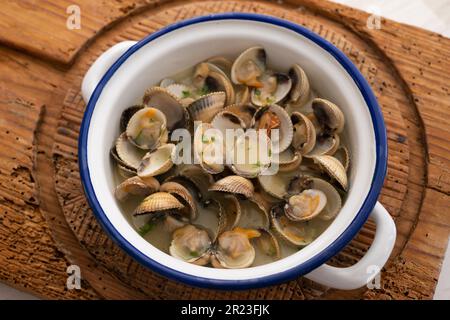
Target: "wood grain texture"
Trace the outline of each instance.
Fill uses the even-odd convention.
[[[448,239],[450,222],[449,175],[449,84],[450,40],[422,30],[383,20],[381,30],[369,30],[366,26],[367,14],[335,4],[316,0],[291,0],[279,5],[263,1],[195,1],[171,2],[155,8],[155,1],[126,0],[106,3],[89,2],[83,14],[87,16],[89,30],[77,36],[57,27],[49,38],[47,27],[65,23],[65,1],[51,0],[43,4],[23,1],[15,2],[27,6],[20,20],[3,16],[12,10],[7,7],[0,14],[0,21],[25,30],[15,36],[0,34],[0,41],[42,59],[34,58],[6,48],[0,48],[0,104],[9,112],[1,113],[0,120],[15,129],[14,136],[0,140],[0,207],[0,279],[47,298],[188,298],[211,299],[217,298],[304,299],[322,298],[409,299],[432,298],[446,244],[441,239]],[[139,38],[177,20],[208,13],[227,11],[258,12],[277,16],[302,24],[331,41],[348,55],[360,69],[373,88],[382,108],[388,130],[389,154],[388,173],[380,199],[395,218],[398,231],[398,238],[392,259],[382,274],[382,290],[330,291],[302,278],[275,287],[241,292],[219,292],[188,287],[165,279],[143,268],[114,245],[101,230],[86,204],[80,185],[76,160],[76,141],[84,105],[79,94],[79,87],[83,74],[100,53],[119,41]],[[369,222],[351,244],[332,260],[332,264],[345,266],[356,262],[367,250],[374,232],[374,225]],[[84,280],[82,291],[64,291],[66,265],[71,263],[81,265]],[[38,15],[49,16],[49,8],[57,8],[42,28],[30,29],[33,9]],[[20,133],[19,144],[2,145]],[[16,260],[25,266],[18,277]],[[20,158],[20,173],[16,173],[12,164],[18,163]],[[39,273],[33,258],[39,252]]]
[[[17,0],[13,1],[2,1],[0,13],[0,26],[3,30],[0,34],[0,42],[35,56],[46,59],[62,64],[70,64],[83,46],[106,26],[114,23],[134,12],[164,2],[159,0],[136,0],[132,1],[110,0],[93,1],[83,0],[38,1],[34,0]],[[66,23],[72,11],[67,8],[74,5],[78,6],[80,10],[81,29],[68,29]]]

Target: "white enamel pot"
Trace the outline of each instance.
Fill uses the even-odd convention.
[[[138,42],[127,41],[115,45],[100,56],[85,75],[82,85],[83,98],[88,102],[80,132],[79,145],[79,160],[81,177],[87,198],[98,220],[111,237],[129,254],[142,264],[167,277],[196,286],[231,290],[261,287],[289,280],[302,275],[321,284],[338,289],[353,289],[363,286],[377,275],[373,270],[380,269],[387,261],[393,248],[396,236],[396,228],[390,215],[377,200],[386,174],[387,152],[386,131],[382,115],[373,93],[361,74],[344,54],[327,41],[303,27],[284,20],[256,14],[226,13],[195,18],[172,25],[152,34]],[[225,55],[235,56],[252,45],[262,45],[267,51],[269,62],[276,70],[286,70],[295,62],[302,65],[320,96],[337,103],[344,112],[346,119],[345,134],[351,151],[352,163],[349,179],[350,186],[347,199],[337,218],[315,241],[295,254],[275,262],[260,266],[235,270],[217,269],[187,264],[158,250],[141,237],[128,222],[114,198],[114,181],[109,149],[119,134],[119,118],[123,110],[134,103],[148,87],[162,79],[212,56]],[[351,267],[339,268],[330,266],[325,263],[347,245],[362,227],[370,215],[376,223],[376,234],[370,249],[360,261]]]

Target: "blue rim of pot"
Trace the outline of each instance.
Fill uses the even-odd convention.
[[[291,280],[308,273],[326,262],[344,248],[355,236],[367,220],[376,202],[382,187],[386,173],[387,165],[387,145],[386,130],[382,114],[376,99],[369,85],[357,68],[348,57],[332,44],[318,35],[303,27],[291,22],[270,16],[246,13],[223,13],[198,17],[174,23],[149,35],[131,47],[109,68],[96,87],[87,105],[81,125],[78,145],[80,174],[85,193],[89,203],[97,219],[104,229],[119,246],[140,263],[166,277],[191,285],[199,287],[232,290],[241,290],[268,286]],[[97,199],[90,177],[87,158],[87,141],[90,122],[96,103],[108,81],[119,67],[135,52],[150,42],[175,30],[194,24],[205,22],[230,19],[255,21],[271,24],[291,30],[309,39],[333,56],[342,66],[351,77],[359,89],[369,109],[373,124],[376,142],[376,161],[374,175],[368,194],[355,218],[341,235],[325,249],[303,263],[284,271],[270,275],[252,279],[236,280],[213,279],[195,276],[175,270],[152,259],[138,250],[121,235],[107,217]]]

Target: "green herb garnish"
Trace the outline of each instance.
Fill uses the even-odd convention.
[[[182,93],[182,97],[183,99],[186,98],[190,97],[191,93],[191,92],[187,90],[183,90]]]
[[[255,91],[255,95],[260,96],[261,95],[261,91],[259,89],[255,89],[254,93]]]
[[[271,157],[272,156],[272,152],[270,148],[268,151],[268,156]]]
[[[145,236],[148,233],[154,228],[155,224],[151,222],[148,222],[140,228],[139,228],[138,232],[141,236]]]
[[[209,93],[209,87],[206,85],[204,85],[198,92],[200,96],[205,95]]]
[[[199,257],[199,253],[196,251],[191,251],[190,254],[190,256],[196,258],[194,257]]]

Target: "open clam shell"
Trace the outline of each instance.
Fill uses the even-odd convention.
[[[336,133],[334,134],[325,136],[321,136],[316,138],[316,142],[313,149],[307,154],[303,155],[306,157],[312,157],[322,155],[333,155],[339,147],[340,145],[340,139],[339,135]]]
[[[231,194],[222,193],[218,193],[213,197],[221,204],[223,209],[226,216],[226,225],[224,230],[230,230],[234,228],[238,225],[241,215],[241,209],[240,204],[238,199],[235,195]]]
[[[193,121],[200,121],[206,123],[210,123],[216,114],[223,110],[225,104],[226,96],[224,92],[214,92],[203,96],[193,102],[187,107]]]
[[[231,104],[235,102],[235,91],[233,85],[226,74],[219,68],[212,64],[208,64],[210,70],[205,80],[205,84],[210,92],[225,92],[226,96],[226,103],[227,105]]]
[[[165,88],[159,87],[152,87],[146,91],[143,98],[143,102],[146,106],[160,110],[165,116],[167,121],[166,125],[168,130],[171,131],[177,128],[184,128],[188,127],[189,120],[189,116],[182,103],[180,99],[172,93]]]
[[[271,162],[274,163],[274,162],[278,164],[278,170],[281,172],[288,172],[296,170],[300,165],[302,160],[302,156],[300,152],[296,151],[291,148],[289,148],[277,155],[274,155]],[[276,161],[273,159],[277,157]]]
[[[321,190],[325,194],[327,199],[325,207],[321,211],[318,216],[319,219],[326,220],[331,220],[337,216],[342,207],[342,201],[341,197],[336,189],[329,183],[324,180],[319,178],[311,177],[312,182],[311,189]]]
[[[233,148],[229,150],[228,159],[232,160],[231,170],[236,174],[248,178],[254,178],[265,172],[270,167],[271,161],[272,148],[271,141],[265,133],[259,132],[256,134],[247,134],[248,132],[242,134],[236,138]]]
[[[343,130],[345,123],[345,119],[343,114],[339,107],[335,104],[328,100],[320,98],[315,98],[312,102],[312,107],[314,114],[322,128],[322,130],[328,133],[332,133],[334,132],[339,133]]]
[[[281,249],[277,237],[270,230],[266,229],[257,229],[260,233],[259,237],[253,239],[257,252],[256,255],[258,256],[260,250],[262,255],[267,256],[274,260],[277,260],[281,258]]]
[[[291,115],[291,120],[293,124],[293,135],[292,144],[293,148],[297,150],[304,155],[309,153],[314,147],[316,143],[316,132],[315,128],[313,124],[308,117],[299,112],[293,112]]]
[[[154,108],[147,108],[147,107],[138,111],[132,116],[127,125],[126,134],[129,141],[139,148],[147,150],[156,148],[167,141],[166,117],[162,112]],[[120,152],[118,148],[118,153],[120,157]]]
[[[290,69],[288,73],[290,78],[292,79],[292,86],[289,97],[291,105],[295,106],[296,108],[301,107],[309,100],[310,94],[310,84],[307,76],[303,69],[298,64],[294,64]]]
[[[249,87],[248,87],[244,85],[237,85],[235,92],[235,104],[241,105],[250,103],[250,92]]]
[[[322,169],[326,173],[332,178],[336,180],[342,187],[346,192],[348,189],[348,180],[344,166],[342,165],[340,161],[332,156],[326,155],[316,156],[312,158]]]
[[[333,156],[339,160],[344,167],[344,168],[347,172],[350,165],[350,156],[349,151],[346,147],[341,145],[336,151],[333,155]]]
[[[308,227],[308,222],[299,222],[290,220],[285,214],[283,204],[278,204],[273,207],[270,214],[272,223],[273,229],[280,237],[280,238],[297,247],[306,246],[314,240],[316,233],[314,229]]]
[[[159,175],[164,173],[168,171],[172,168],[173,164],[172,159],[172,154],[175,148],[175,144],[165,144],[153,151],[146,154],[142,159],[137,170],[137,175],[142,178]]]
[[[237,115],[234,113],[226,110],[218,113],[213,119],[211,123],[212,127],[213,127],[220,130],[221,131],[224,138],[226,137],[226,130],[229,129],[235,130],[240,129],[244,129],[246,126],[245,122]]]
[[[235,175],[231,175],[221,179],[212,184],[209,190],[212,191],[217,191],[229,193],[242,195],[248,198],[253,197],[254,193],[254,187],[251,181],[243,177]]]
[[[307,221],[312,219],[319,215],[324,208],[328,200],[325,193],[318,189],[307,189],[298,194],[293,195],[289,197],[287,202],[284,208],[286,216],[293,221]]]
[[[216,248],[211,261],[213,266],[217,268],[221,268],[236,269],[249,267],[253,264],[255,257],[255,250],[250,241],[250,239],[260,236],[260,233],[256,230],[249,230],[238,228],[232,230],[223,232],[218,238],[217,241]]]
[[[270,225],[269,213],[260,201],[255,200],[255,198],[250,198],[248,199],[244,199],[240,201],[241,214],[237,226],[243,228],[257,229],[261,228],[264,229],[268,229]]]
[[[241,84],[252,87],[261,87],[262,83],[258,79],[262,76],[266,69],[266,50],[262,47],[256,46],[247,49],[238,56],[235,60],[232,66],[231,71],[231,79],[234,84]]]
[[[224,162],[225,154],[223,141],[221,138],[220,130],[214,128],[210,123],[202,123],[195,129],[194,140],[194,158],[207,173],[216,174],[221,172],[225,169]]]
[[[183,185],[180,183],[172,181],[168,181],[163,183],[160,188],[160,191],[169,193],[175,196],[179,201],[183,203],[188,210],[188,215],[191,221],[196,219],[198,213],[197,204],[193,194]]]
[[[279,172],[273,175],[262,175],[258,177],[258,181],[262,189],[270,195],[278,199],[284,199],[284,198],[288,191],[288,187],[291,180],[297,175],[297,171],[293,171],[283,172],[279,171]]]
[[[174,231],[169,251],[172,256],[186,262],[201,265],[206,265],[209,261],[209,252],[212,242],[207,231],[197,226],[188,224]]]
[[[263,86],[255,88],[251,90],[251,101],[254,105],[259,106],[266,106],[276,104],[284,99],[289,93],[292,87],[292,83],[290,77],[282,73],[277,73],[267,72],[259,78],[259,80]]]
[[[222,56],[213,56],[205,61],[216,66],[229,77],[230,77],[231,73],[231,70],[233,62],[227,58]]]
[[[115,191],[115,195],[118,200],[122,201],[132,195],[139,196],[147,196],[159,190],[160,185],[158,181],[154,178],[150,177],[150,178],[143,179],[137,176],[135,176],[125,180],[116,187]]]
[[[272,151],[276,153],[280,153],[286,150],[291,144],[293,137],[293,125],[290,117],[288,113],[281,107],[277,105],[270,105],[272,106],[263,107],[257,110],[253,118],[252,123],[254,128],[260,130],[262,129],[267,130],[268,134],[271,139],[273,148],[272,147]],[[275,138],[271,131],[275,129],[279,129],[279,133],[277,138]]]
[[[145,106],[139,105],[135,105],[130,107],[129,107],[122,112],[120,119],[120,128],[121,132],[125,132],[129,121],[134,114],[138,111],[142,109]]]
[[[200,167],[196,165],[183,165],[177,167],[176,174],[174,178],[181,178],[185,179],[189,181],[199,190],[199,194],[198,194],[200,198],[205,199],[208,193],[208,189],[214,184],[214,180],[211,174],[210,174],[205,171]],[[172,180],[171,178],[167,180]]]
[[[239,119],[245,123],[245,128],[249,128],[252,124],[253,117],[257,109],[253,105],[249,104],[234,104],[226,107],[225,107],[224,111],[226,111],[232,113],[238,117]]]
[[[126,133],[124,131],[119,137],[116,141],[115,148],[111,151],[113,156],[118,162],[124,166],[132,169],[137,170],[142,159],[145,154],[145,151],[137,147],[133,144],[130,141],[127,137]]]
[[[136,216],[146,214],[155,214],[159,212],[162,212],[170,210],[175,210],[182,209],[184,206],[176,197],[166,192],[155,192],[146,197],[138,206],[135,210],[133,214]]]

